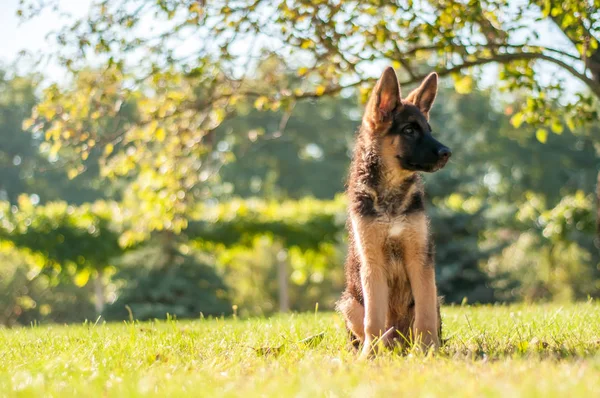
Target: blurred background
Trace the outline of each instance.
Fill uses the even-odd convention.
[[[596,225],[599,152],[598,100],[600,96],[600,3],[596,0],[384,1],[286,0],[2,0],[0,16],[0,249],[0,324],[8,326],[38,322],[70,322],[166,318],[193,318],[224,315],[259,316],[294,311],[331,310],[343,287],[343,263],[346,250],[344,182],[366,95],[385,66],[395,67],[405,95],[433,69],[443,78],[431,118],[434,135],[454,151],[447,168],[425,177],[435,241],[438,287],[449,303],[473,303],[587,300],[600,295],[600,261]]]

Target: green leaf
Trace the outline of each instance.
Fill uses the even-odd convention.
[[[68,178],[71,180],[78,176],[79,173],[77,169],[75,168],[70,168],[67,173]]]
[[[558,119],[554,119],[552,123],[551,128],[552,132],[553,132],[559,135],[563,133],[564,128],[562,124]]]
[[[524,117],[523,113],[519,112],[518,112],[511,118],[511,122],[512,124],[515,128],[519,128],[522,125]]]
[[[104,153],[105,155],[109,155],[113,152],[114,148],[114,145],[111,143],[110,143],[106,145],[104,149]]]
[[[544,5],[542,9],[542,16],[546,19],[549,15],[552,7],[551,2],[550,0],[545,0],[544,3]]]
[[[89,270],[85,269],[77,273],[77,274],[74,279],[74,282],[76,286],[81,287],[85,286],[89,280],[90,274]]]
[[[254,104],[255,108],[259,110],[262,110],[267,102],[268,102],[268,98],[265,96],[260,96],[255,100]]]
[[[252,348],[256,353],[257,355],[262,356],[277,356],[284,352],[285,348],[284,344],[279,346],[276,346],[272,347],[268,346],[255,348],[253,346]]]
[[[202,10],[201,6],[199,2],[193,2],[188,8],[188,10],[192,13],[201,14],[202,12]]]
[[[571,132],[575,131],[575,129],[576,127],[572,117],[566,117],[565,120],[565,124],[566,122],[567,126]]]
[[[455,78],[455,90],[460,94],[467,94],[471,92],[473,88],[473,80],[471,76],[469,75],[465,75],[467,76],[460,76]]]
[[[25,130],[29,130],[33,125],[35,123],[35,119],[31,118],[24,120],[22,124],[22,129]]]
[[[163,142],[166,136],[165,130],[161,127],[162,128],[158,128],[155,133],[155,138],[156,138],[158,142]]]
[[[312,40],[308,39],[303,39],[301,43],[301,48],[304,49],[309,49],[314,47],[315,45],[315,44]]]
[[[321,333],[314,335],[308,337],[299,341],[299,343],[303,344],[310,347],[314,347],[320,343],[323,339],[324,338],[325,332],[321,332]]]
[[[548,134],[547,130],[541,128],[536,131],[536,137],[538,141],[542,143],[546,143]]]

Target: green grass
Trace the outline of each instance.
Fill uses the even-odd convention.
[[[530,396],[585,397],[600,396],[600,304],[583,303],[576,305],[445,307],[442,312],[447,343],[439,354],[432,356],[386,352],[371,361],[358,362],[356,354],[349,350],[341,319],[335,314],[306,314],[274,317],[270,319],[173,321],[129,324],[95,324],[63,326],[56,325],[0,330],[0,396],[204,396],[351,397],[408,396],[484,396],[503,397]],[[311,344],[298,343],[302,339],[322,333],[323,339],[314,338]]]

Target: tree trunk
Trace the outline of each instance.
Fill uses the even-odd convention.
[[[99,316],[103,311],[105,306],[104,289],[102,278],[103,272],[99,270],[94,280],[94,295],[95,299],[94,302],[96,313]]]
[[[175,239],[174,233],[166,229],[161,235],[161,242],[163,251],[166,256],[164,268],[170,268],[174,266],[174,262],[176,254]]]
[[[277,263],[279,302],[279,308],[280,312],[284,313],[289,311],[289,294],[288,275],[287,256],[284,250],[281,250],[277,256]]]
[[[595,244],[596,248],[600,250],[600,171],[599,171],[597,176],[596,197],[596,207],[597,205],[596,212],[596,235]]]

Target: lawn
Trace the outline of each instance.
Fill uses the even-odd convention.
[[[0,396],[204,396],[351,397],[408,396],[481,396],[504,397],[529,396],[585,397],[600,396],[600,303],[582,303],[574,305],[443,307],[444,335],[449,339],[441,352],[434,356],[386,352],[371,361],[357,363],[355,352],[349,351],[341,319],[332,313],[302,314],[250,320],[226,319],[109,324],[101,322],[67,326],[47,325],[0,331]]]

